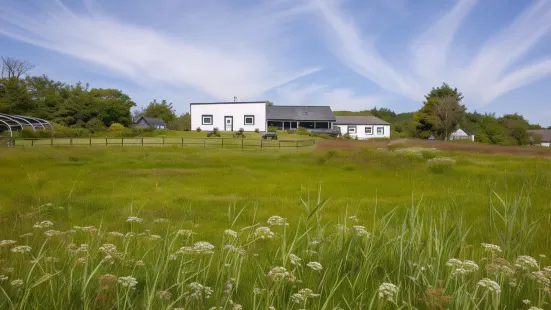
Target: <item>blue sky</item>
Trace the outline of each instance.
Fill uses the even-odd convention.
[[[425,95],[432,87],[445,82],[459,88],[465,96],[464,102],[470,111],[505,113],[519,112],[533,122],[551,126],[551,0],[272,0],[263,2],[252,0],[160,0],[156,1],[142,0],[0,0],[0,54],[29,60],[37,65],[33,72],[70,83],[88,82],[94,87],[109,87],[121,89],[132,96],[140,107],[155,98],[173,102],[178,112],[187,112],[190,102],[211,101],[232,101],[235,95],[240,100],[272,100],[275,104],[330,105],[333,109],[360,110],[386,106],[399,112],[418,110]]]

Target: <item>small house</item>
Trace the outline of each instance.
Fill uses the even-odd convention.
[[[225,131],[232,132],[241,129],[250,132],[257,130],[262,131],[266,131],[266,101],[252,101],[250,102],[224,102],[202,103],[190,103],[191,126],[192,130],[199,128],[204,131],[211,131],[216,128],[221,131]]]
[[[333,128],[339,128],[341,133],[350,135],[351,137],[363,140],[375,138],[390,138],[390,123],[382,120],[374,116],[336,116],[336,120],[333,125]]]
[[[470,135],[460,128],[458,129],[452,133],[451,134],[449,139],[452,140],[470,140],[474,142],[474,135]]]
[[[134,124],[135,127],[148,128],[162,129],[166,129],[167,127],[165,122],[160,118],[155,118],[142,116],[135,121]]]
[[[332,124],[335,120],[334,114],[329,106],[286,106],[282,105],[278,106],[267,106],[267,119],[268,127],[277,127],[279,130],[296,129],[300,127],[308,129],[332,129]]]
[[[529,133],[534,136],[539,136],[540,139],[541,137],[541,146],[550,147],[551,145],[551,129],[540,129],[538,130],[528,130]]]

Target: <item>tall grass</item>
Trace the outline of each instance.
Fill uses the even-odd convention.
[[[529,211],[521,200],[507,201],[498,198],[499,204],[490,205],[491,221],[485,244],[469,244],[467,240],[471,230],[481,228],[468,226],[454,207],[446,207],[434,212],[419,212],[421,206],[413,203],[402,215],[395,209],[383,214],[375,212],[373,219],[361,218],[345,209],[338,218],[327,220],[323,213],[329,201],[317,193],[302,199],[303,210],[297,217],[286,219],[276,215],[261,218],[255,211],[247,225],[239,225],[243,210],[230,205],[227,211],[227,226],[224,233],[208,240],[202,239],[201,222],[195,227],[182,227],[169,218],[142,218],[138,210],[118,221],[118,231],[108,231],[99,223],[73,227],[62,221],[70,210],[45,204],[32,213],[18,214],[13,229],[20,237],[1,241],[0,308],[27,309],[269,309],[526,309],[530,306],[548,308],[550,299],[551,267],[546,267],[548,259],[523,250],[539,224],[530,220]]]

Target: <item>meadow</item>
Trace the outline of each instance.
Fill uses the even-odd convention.
[[[538,157],[491,155],[442,151],[427,148],[367,147],[339,150],[318,147],[258,150],[180,147],[104,147],[86,145],[69,147],[19,147],[0,150],[0,277],[0,308],[103,309],[463,309],[549,309],[551,276],[551,231],[551,159]]]

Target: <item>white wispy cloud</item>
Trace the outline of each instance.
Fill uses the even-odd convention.
[[[370,34],[369,29],[362,34],[359,27],[353,22],[353,15],[342,9],[338,2],[321,0],[313,0],[314,5],[333,36],[337,39],[339,44],[332,42],[331,47],[344,64],[388,91],[395,92],[415,100],[420,100],[427,89],[446,81],[460,88],[472,103],[487,104],[505,93],[551,75],[551,58],[519,67],[519,61],[539,42],[548,35],[551,28],[551,0],[536,0],[507,27],[489,39],[475,54],[474,58],[466,67],[453,62],[454,56],[453,40],[456,33],[478,0],[460,0],[431,25],[421,35],[410,42],[409,47],[411,57],[410,68],[396,68],[377,52],[376,45],[365,38]],[[403,50],[408,50],[407,43]]]
[[[84,10],[77,11],[67,6],[59,0],[51,0],[33,3],[32,10],[24,2],[7,0],[0,5],[0,34],[37,46],[72,56],[103,67],[128,77],[141,85],[150,86],[154,83],[190,86],[214,98],[230,100],[234,95],[243,98],[258,98],[268,90],[320,70],[319,67],[302,65],[286,56],[294,42],[284,25],[293,23],[297,16],[308,10],[307,6],[286,0],[278,0],[265,5],[231,11],[221,5],[202,2],[190,2],[187,6],[174,1],[171,13],[166,15],[167,22],[174,31],[161,30],[150,26],[138,25],[106,13],[99,4],[92,0],[82,1]],[[130,7],[139,5],[138,1],[125,3]]]

